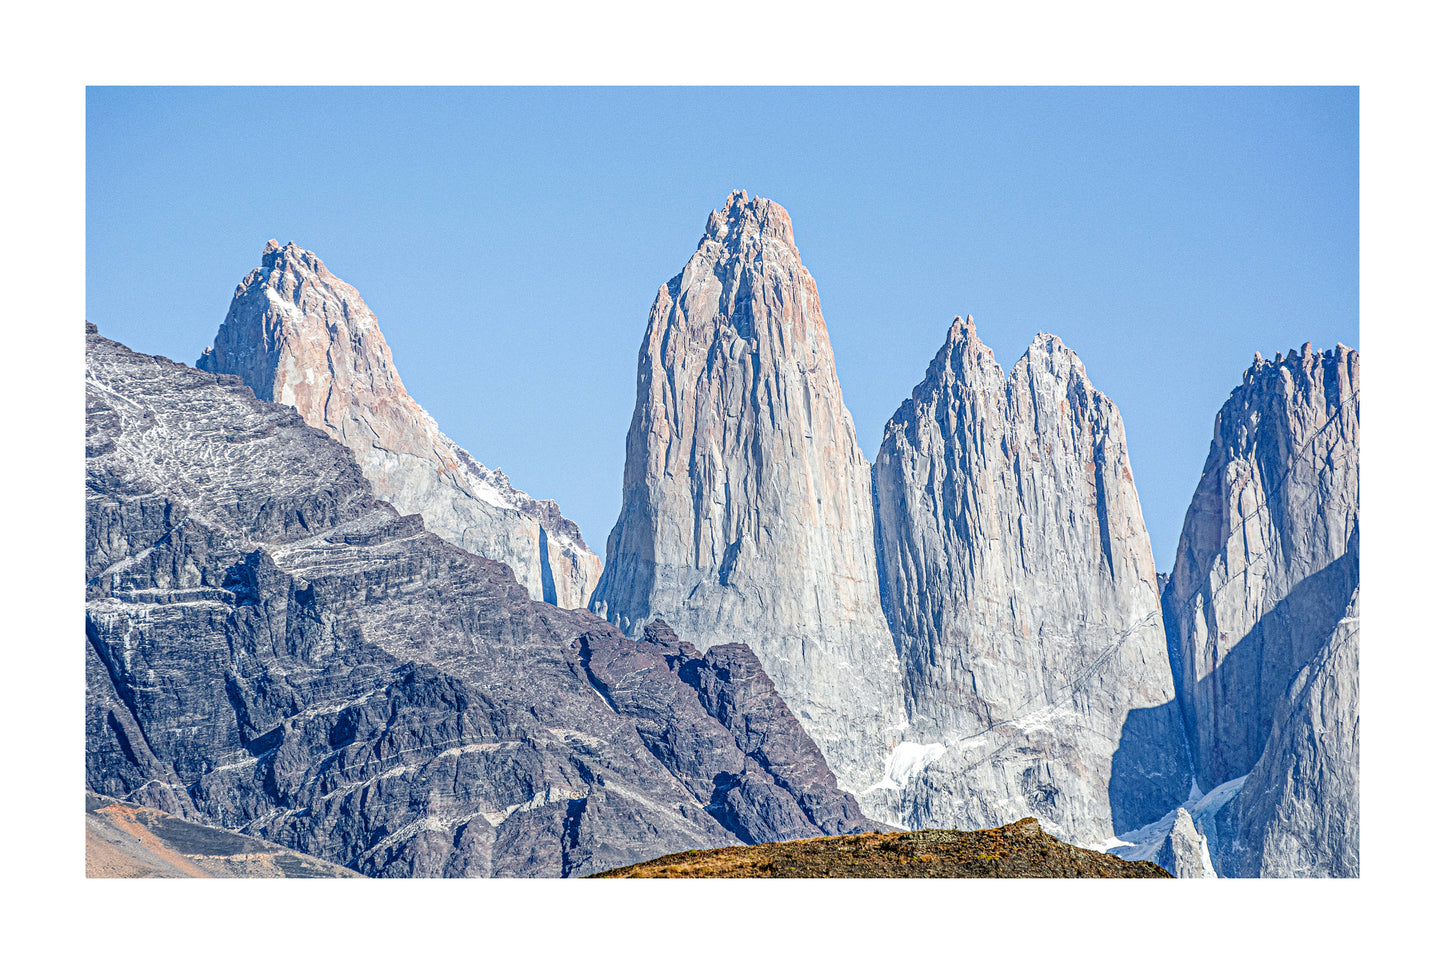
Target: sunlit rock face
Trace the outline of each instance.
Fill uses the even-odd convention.
[[[260,399],[293,406],[307,422],[351,448],[377,495],[406,513],[420,513],[428,528],[459,547],[510,566],[531,597],[567,608],[585,607],[600,574],[601,562],[587,547],[577,526],[550,500],[536,500],[513,487],[502,472],[482,466],[441,431],[433,418],[406,392],[376,319],[355,288],[333,275],[315,254],[290,243],[283,247],[273,240],[266,245],[261,262],[237,287],[228,315],[196,366],[205,371],[239,375]]]
[[[903,704],[897,655],[879,603],[869,468],[842,397],[816,285],[801,261],[788,212],[770,200],[736,192],[708,220],[699,246],[680,274],[659,289],[639,354],[637,403],[628,436],[622,511],[608,541],[606,568],[593,598],[593,609],[634,636],[656,615],[703,649],[722,643],[747,642],[845,786],[859,793],[883,777],[888,753],[900,738]]]
[[[1151,549],[1129,463],[1122,419],[1114,403],[1093,387],[1078,356],[1053,335],[1040,334],[1007,373],[967,319],[956,319],[923,380],[888,423],[874,470],[883,602],[901,654],[911,740],[942,747],[935,760],[895,792],[893,820],[913,826],[992,826],[1034,814],[1066,840],[1089,845],[1160,818],[1189,795],[1190,773],[1170,667]]]
[[[1207,839],[1198,832],[1188,810],[1181,807],[1176,810],[1174,822],[1168,834],[1163,838],[1154,861],[1178,878],[1216,878],[1217,874],[1212,866]]]

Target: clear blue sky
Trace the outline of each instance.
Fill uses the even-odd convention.
[[[736,187],[777,200],[791,212],[799,250],[818,284],[844,391],[865,455],[875,457],[885,422],[922,376],[956,314],[974,314],[981,338],[1010,366],[1038,330],[1053,331],[1080,354],[1094,383],[1120,406],[1158,569],[1170,570],[1180,527],[1210,444],[1214,417],[1255,353],[1359,342],[1359,97],[1355,88],[422,89],[91,88],[87,95],[87,319],[134,349],[193,363],[224,317],[233,291],[271,237],[307,246],[361,293],[378,317],[407,388],[454,439],[536,497],[555,498],[600,555],[620,505],[625,436],[634,403],[636,356],[654,294],[691,256],[709,213]]]

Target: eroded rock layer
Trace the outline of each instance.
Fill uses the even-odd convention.
[[[899,645],[910,724],[909,740],[934,752],[892,792],[898,819],[911,826],[988,826],[1033,815],[1047,821],[1063,839],[1090,845],[1166,814],[1189,794],[1190,773],[1162,623],[1152,554],[1129,464],[1122,419],[1113,403],[1092,386],[1078,357],[1055,336],[1040,334],[1008,374],[995,360],[969,320],[956,319],[925,377],[888,423],[874,470],[883,603]]]
[[[844,784],[859,792],[881,777],[887,752],[898,739],[902,700],[897,656],[878,599],[869,469],[842,398],[816,286],[800,259],[788,213],[773,201],[736,192],[709,219],[699,246],[681,273],[659,289],[639,354],[637,403],[628,436],[622,511],[608,541],[607,562],[592,608],[633,636],[658,615],[704,650],[720,644],[747,642]]]
[[[376,318],[353,287],[332,274],[315,254],[290,243],[281,248],[274,239],[266,245],[261,264],[238,285],[228,315],[196,366],[202,370],[238,375],[259,399],[294,406],[307,423],[328,433],[351,449],[377,494],[405,513],[420,513],[429,529],[466,550],[510,565],[532,598],[570,608],[586,607],[602,564],[587,547],[575,523],[563,517],[554,501],[536,500],[512,487],[504,473],[481,465],[440,431],[434,419],[406,392]]]
[[[265,839],[373,876],[567,876],[590,873],[680,850],[871,829],[744,645],[701,654],[657,623],[636,641],[584,610],[566,611],[530,598],[506,566],[460,550],[375,498],[352,453],[285,406],[258,401],[238,377],[210,374],[130,351],[90,330],[87,337],[86,789]]]

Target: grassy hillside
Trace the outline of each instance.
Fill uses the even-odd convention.
[[[1043,832],[1036,820],[1028,818],[1002,827],[978,831],[926,830],[909,832],[821,837],[803,840],[675,854],[595,875],[599,877],[739,878],[898,877],[992,877],[1039,878],[1078,877],[1171,877],[1165,870],[1150,862],[1134,862],[1063,843]]]

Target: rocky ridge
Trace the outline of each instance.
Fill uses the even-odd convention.
[[[284,248],[273,239],[265,246],[260,265],[241,281],[213,343],[196,362],[200,370],[237,375],[262,400],[293,406],[307,422],[351,448],[377,495],[406,513],[420,513],[429,529],[468,551],[509,564],[532,598],[571,608],[586,607],[602,565],[586,545],[579,530],[551,500],[536,500],[514,488],[502,472],[484,467],[438,429],[438,425],[405,390],[376,318],[355,288],[333,275],[316,255],[289,242]]]
[[[635,641],[586,611],[567,611],[530,599],[507,566],[461,551],[375,497],[351,451],[283,405],[260,402],[239,377],[212,374],[130,351],[87,328],[86,789],[288,847],[372,876],[569,876],[594,872],[678,850],[875,828],[863,820],[746,646],[701,655],[658,624]]]
[[[622,511],[608,541],[606,567],[593,598],[593,609],[634,636],[659,615],[701,648],[746,641],[844,785],[859,793],[878,781],[905,722],[897,654],[878,600],[870,474],[842,396],[815,283],[801,261],[787,212],[773,201],[736,192],[708,219],[704,235],[685,268],[657,292],[639,355],[637,402],[628,435]]]
[[[1040,334],[1008,374],[980,340],[972,318],[955,320],[923,380],[888,422],[874,471],[882,600],[901,655],[911,739],[934,750],[892,793],[898,821],[910,826],[984,826],[1035,814],[1066,841],[1090,845],[1160,817],[1188,795],[1191,778],[1159,604],[1152,553],[1130,467],[1122,419],[1114,404],[1091,384],[1079,357],[1053,335]]]

